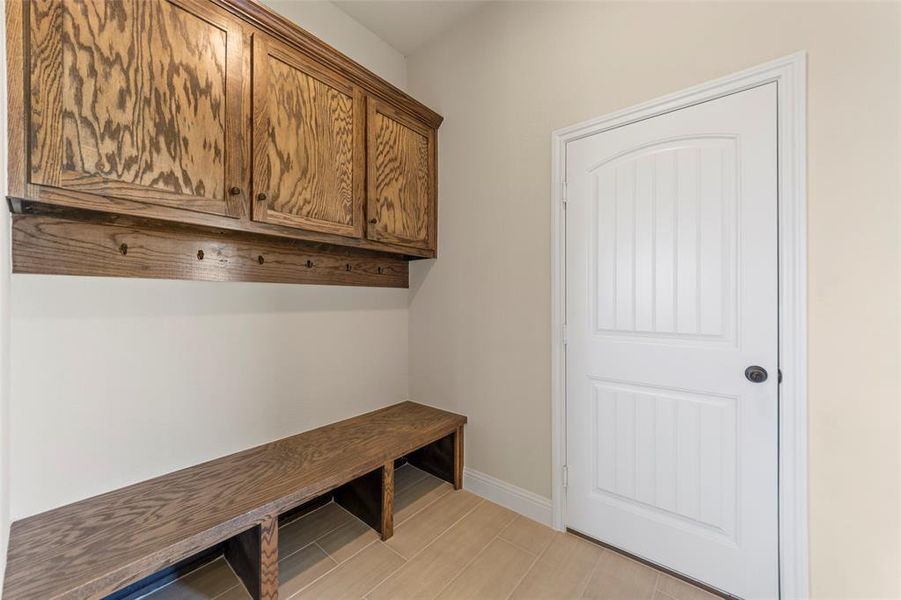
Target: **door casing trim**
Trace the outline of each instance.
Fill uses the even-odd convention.
[[[552,132],[551,245],[551,327],[552,481],[553,526],[560,531],[566,527],[564,475],[566,460],[566,384],[564,340],[566,275],[565,262],[566,233],[565,228],[566,144],[581,138],[772,82],[777,82],[778,156],[779,333],[779,364],[783,377],[779,390],[779,499],[779,567],[780,599],[807,599],[809,592],[807,470],[807,282],[806,221],[806,52],[802,51],[782,58],[597,118]]]

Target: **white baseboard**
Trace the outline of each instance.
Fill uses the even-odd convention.
[[[464,467],[463,487],[474,494],[480,496],[545,525],[552,526],[552,505],[551,500],[486,474]]]

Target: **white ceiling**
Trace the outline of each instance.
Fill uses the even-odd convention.
[[[333,0],[334,4],[374,33],[405,56],[410,54],[427,42],[448,30],[455,24],[474,12],[487,3],[483,0]]]

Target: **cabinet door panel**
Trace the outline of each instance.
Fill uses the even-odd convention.
[[[370,98],[368,117],[368,167],[369,183],[367,208],[369,219],[367,234],[370,239],[420,248],[436,248],[435,159],[435,135],[434,131]]]
[[[361,92],[345,81],[278,43],[258,36],[254,40],[254,185],[255,199],[253,216],[255,220],[354,237],[362,236],[362,204],[364,169],[364,131],[363,127],[364,99]]]
[[[237,217],[242,211],[241,92],[243,42],[240,25],[223,12],[193,0],[35,0],[29,4],[30,66],[30,183]]]

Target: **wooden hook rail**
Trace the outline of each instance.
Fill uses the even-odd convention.
[[[408,262],[404,257],[357,249],[182,226],[79,215],[71,216],[21,214],[13,216],[13,273],[22,273],[235,281],[389,287],[408,288]]]

